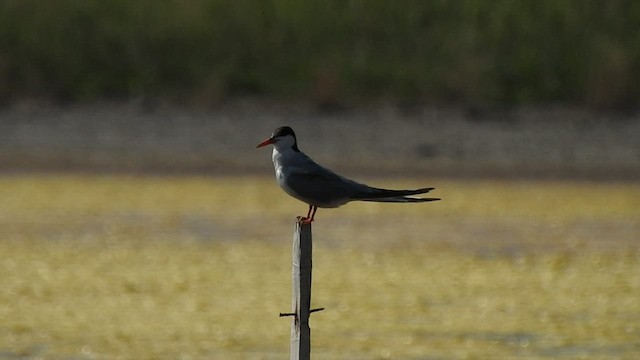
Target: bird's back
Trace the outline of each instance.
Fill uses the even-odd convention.
[[[350,201],[354,192],[366,190],[367,186],[345,178],[318,164],[303,153],[291,150],[279,151],[274,148],[273,158],[277,181],[283,190],[292,196],[310,205],[321,207],[336,207]]]

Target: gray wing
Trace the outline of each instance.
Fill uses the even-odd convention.
[[[330,207],[340,205],[352,199],[354,193],[366,191],[368,187],[338,175],[307,158],[308,162],[302,166],[290,168],[286,180],[286,186],[294,192],[298,197],[322,207],[326,206]]]
[[[293,192],[293,196],[312,205],[323,207],[335,207],[354,200],[381,202],[424,202],[441,200],[438,198],[416,198],[408,196],[427,193],[435,188],[424,188],[413,190],[393,190],[371,187],[354,181],[334,173],[330,170],[319,165],[309,158],[305,156],[300,163],[288,168],[288,176],[284,179],[286,187]]]

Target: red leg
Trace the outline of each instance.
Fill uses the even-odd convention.
[[[314,219],[314,218],[317,208],[316,206],[311,206],[310,204],[308,212],[306,217],[299,217],[299,221],[304,224],[308,224],[312,222]]]

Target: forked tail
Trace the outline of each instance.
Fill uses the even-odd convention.
[[[360,201],[381,202],[405,203],[413,203],[424,202],[435,201],[442,200],[439,198],[424,198],[402,197],[392,197],[390,198],[367,199],[359,199]]]
[[[424,188],[413,190],[394,190],[375,188],[370,188],[365,191],[357,193],[352,196],[353,200],[380,202],[388,202],[409,203],[435,201],[440,200],[439,198],[418,198],[410,197],[408,196],[427,193],[435,188],[431,187],[429,188]]]

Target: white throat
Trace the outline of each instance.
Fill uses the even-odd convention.
[[[293,150],[296,143],[294,136],[288,135],[277,139],[279,140],[273,144],[272,159],[276,177],[281,185],[282,186],[284,179],[286,168],[297,167],[301,159],[301,156],[304,157],[299,151]]]

